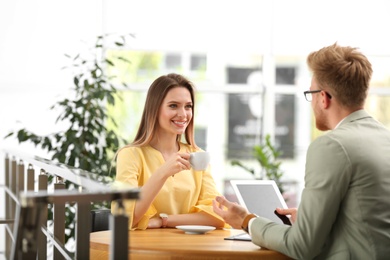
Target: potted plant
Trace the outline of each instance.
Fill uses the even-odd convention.
[[[62,163],[95,173],[99,176],[111,179],[115,172],[113,163],[113,158],[118,147],[125,142],[108,124],[116,126],[115,120],[108,112],[109,106],[114,106],[118,91],[113,81],[116,76],[109,73],[118,62],[130,63],[125,57],[112,55],[108,59],[105,54],[105,44],[111,44],[108,40],[113,38],[109,35],[103,35],[97,37],[94,45],[88,53],[80,53],[73,56],[66,54],[71,64],[65,68],[73,71],[73,97],[63,99],[54,104],[50,109],[60,111],[56,121],[69,122],[67,130],[52,133],[44,136],[40,136],[24,128],[9,133],[5,138],[14,136],[18,139],[19,143],[30,142],[49,153],[53,161]],[[65,241],[74,236],[74,230],[72,224],[74,220],[74,210],[71,210],[72,205],[67,205],[66,212],[66,225],[67,229]],[[128,36],[118,36],[112,41],[117,48],[124,47]],[[52,212],[49,207],[49,219],[52,219]],[[67,188],[72,188],[70,183],[66,182]],[[97,208],[102,205],[93,205]],[[122,82],[123,87],[127,85]]]
[[[253,146],[253,155],[256,160],[260,165],[261,168],[260,177],[256,177],[259,179],[267,179],[275,181],[282,195],[285,190],[282,183],[281,179],[283,175],[283,171],[280,168],[282,162],[278,160],[282,153],[277,149],[274,146],[271,142],[271,138],[268,133],[265,137],[265,143],[259,145]],[[255,173],[255,169],[245,166],[239,160],[234,160],[230,164],[238,166],[251,173],[256,179]]]

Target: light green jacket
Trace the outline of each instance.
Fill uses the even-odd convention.
[[[291,227],[274,223],[264,218],[258,218],[253,221],[250,230],[254,244],[281,252],[296,259],[390,259],[390,131],[362,110],[353,113],[343,120],[339,126],[325,135],[318,138],[309,146],[306,160],[305,185],[299,207],[297,220]]]

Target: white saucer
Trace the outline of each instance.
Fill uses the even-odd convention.
[[[182,230],[187,234],[203,234],[209,231],[215,230],[216,228],[212,226],[208,226],[194,225],[183,225],[179,226],[176,226],[176,228]]]

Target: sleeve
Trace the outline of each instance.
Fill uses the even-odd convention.
[[[135,187],[139,187],[143,172],[142,161],[142,157],[140,153],[138,153],[136,148],[124,148],[118,152],[117,158],[117,162],[116,177],[115,181],[121,183]],[[132,221],[134,213],[135,206],[136,200],[125,200],[123,203],[127,216],[129,216],[129,229],[146,229],[150,218],[156,214],[157,211],[152,204],[139,222],[135,228],[131,228],[132,226]],[[114,215],[117,209],[117,203],[112,201],[111,207],[111,211]]]
[[[194,213],[195,212],[204,212],[217,218],[224,221],[221,217],[214,213],[212,206],[212,202],[216,196],[222,195],[218,191],[214,180],[210,172],[210,166],[208,166],[207,170],[203,171],[193,172],[196,174],[198,180],[201,184],[200,194],[197,202],[195,206],[191,208],[190,212]],[[231,227],[227,224],[224,224],[226,228]]]
[[[291,257],[298,259],[311,259],[318,255],[325,244],[338,213],[340,205],[347,191],[351,174],[351,164],[348,155],[342,145],[337,141],[328,136],[324,136],[319,138],[310,145],[307,153],[305,179],[305,187],[303,191],[301,201],[298,210],[297,220],[291,227],[275,223],[267,219],[261,217],[254,220],[251,226],[252,241],[257,245],[281,252]]]

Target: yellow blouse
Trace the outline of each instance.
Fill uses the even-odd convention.
[[[221,194],[217,190],[214,180],[210,173],[210,165],[206,171],[196,171],[192,169],[179,172],[173,176],[168,178],[153,202],[138,224],[134,229],[146,229],[150,218],[157,216],[161,213],[165,213],[169,215],[191,213],[203,211],[220,219],[222,219],[212,211],[212,201],[216,196]],[[141,187],[147,182],[150,177],[165,161],[161,153],[149,145],[144,147],[126,147],[119,151],[117,158],[117,162],[116,181],[123,182],[135,187]],[[129,217],[129,227],[132,227],[132,218],[136,201],[132,200],[124,201],[125,210]],[[180,143],[180,153],[196,151],[187,144]]]

